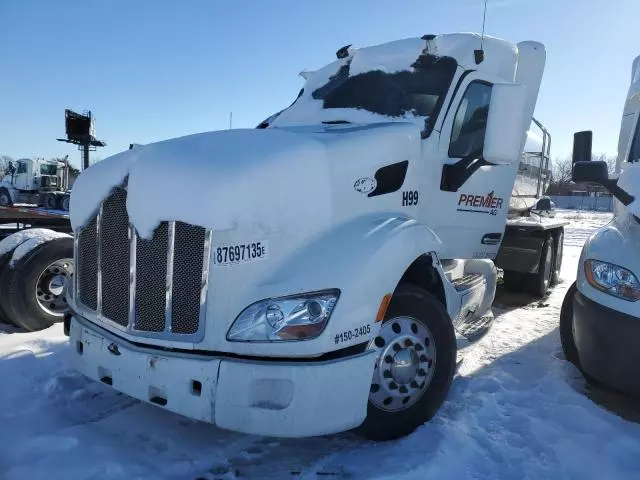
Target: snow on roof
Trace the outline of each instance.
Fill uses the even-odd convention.
[[[448,56],[454,58],[462,68],[489,72],[493,75],[505,81],[514,81],[517,63],[517,48],[514,44],[486,35],[483,41],[480,35],[471,33],[441,34],[428,41],[420,38],[407,38],[361,48],[349,47],[347,56],[336,60],[315,71],[305,71],[302,76],[306,79],[302,97],[270,122],[272,126],[291,126],[328,121],[343,120],[355,123],[390,122],[412,122],[423,128],[427,117],[408,113],[404,116],[394,117],[375,114],[364,109],[324,109],[322,100],[313,97],[313,92],[325,85],[339,72],[340,68],[348,64],[350,77],[373,71],[380,71],[390,74],[403,71],[412,71],[415,63],[422,54],[430,54],[443,57]],[[479,66],[475,63],[474,50],[479,49],[482,43],[486,58]]]
[[[180,221],[216,230],[237,229],[241,230],[256,229],[264,231],[305,229],[312,233],[329,219],[331,212],[330,175],[326,147],[309,136],[279,129],[235,129],[197,134],[138,147],[118,154],[89,168],[77,179],[71,196],[70,213],[72,228],[76,231],[94,215],[103,199],[128,176],[127,210],[131,221],[142,237],[149,238],[161,221]]]

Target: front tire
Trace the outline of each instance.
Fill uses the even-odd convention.
[[[366,419],[356,432],[367,439],[379,441],[391,440],[408,435],[435,415],[447,396],[455,371],[457,351],[456,337],[450,317],[441,302],[426,290],[410,285],[400,285],[394,294],[377,337],[370,343],[370,348],[378,350],[379,355],[376,361],[370,392]]]
[[[566,360],[573,364],[579,369],[581,369],[573,332],[573,304],[577,288],[575,281],[568,290],[563,301],[561,308],[559,330],[562,349]]]
[[[0,188],[0,206],[10,206],[13,204],[10,193],[7,189],[3,187],[4,188]]]

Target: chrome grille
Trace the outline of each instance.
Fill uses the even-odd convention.
[[[198,330],[200,307],[200,298],[194,295],[190,295],[188,292],[200,291],[201,286],[202,266],[204,261],[205,245],[205,232],[202,228],[180,222],[175,224],[175,244],[174,253],[171,315],[172,321],[172,332],[186,334],[193,334]],[[185,321],[174,321],[174,319],[185,319]]]
[[[129,219],[126,209],[126,190],[118,188],[103,202],[100,220],[100,245],[102,254],[100,260],[102,279],[101,289],[102,297],[102,312],[105,317],[123,326],[128,325],[129,307]]]
[[[163,222],[156,230],[151,240],[138,238],[136,252],[136,275],[137,281],[136,286],[135,319],[134,328],[141,331],[160,332],[165,330],[165,314],[167,270],[168,234],[168,222]]]
[[[77,271],[77,297],[81,303],[93,310],[97,310],[97,288],[98,266],[97,223],[97,218],[95,218],[85,226],[79,235],[77,258],[78,262]]]
[[[141,238],[130,223],[126,208],[126,187],[118,187],[104,200],[98,212],[91,221],[76,234],[77,269],[75,279],[76,297],[81,307],[93,311],[100,321],[109,322],[133,335],[193,342],[201,340],[204,334],[206,298],[211,232],[201,227],[179,222],[162,222],[150,239]]]

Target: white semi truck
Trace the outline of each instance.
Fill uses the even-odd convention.
[[[546,51],[541,43],[529,41],[514,44],[493,38],[470,34],[425,35],[361,49],[341,48],[334,62],[314,72],[305,72],[306,83],[294,103],[255,128],[204,133],[137,147],[119,154],[85,171],[75,183],[71,201],[71,221],[75,237],[73,287],[65,329],[70,338],[75,367],[87,376],[134,397],[192,418],[236,431],[273,436],[304,437],[355,429],[367,438],[382,440],[406,435],[435,415],[447,395],[461,351],[490,323],[498,273],[494,260],[506,241],[502,268],[525,275],[544,294],[561,256],[562,224],[541,213],[552,208],[548,199],[539,199],[549,148],[537,167],[535,192],[511,196],[518,172],[527,169],[523,153],[544,69]],[[167,196],[165,182],[189,187],[183,194]]]
[[[16,204],[32,204],[44,207],[51,210],[69,211],[69,195],[68,191],[69,181],[69,168],[66,157],[64,161],[22,158],[16,161],[16,165],[10,164],[10,169],[0,180],[0,206],[10,206]]]
[[[640,55],[633,63],[631,81],[622,116],[615,173],[610,179],[605,162],[591,160],[592,132],[577,132],[574,141],[574,180],[599,184],[610,190],[616,199],[613,220],[592,234],[584,244],[579,261],[576,281],[567,292],[561,311],[560,334],[565,357],[579,368],[589,381],[637,396],[640,392],[640,351],[637,346],[640,335],[640,116]]]

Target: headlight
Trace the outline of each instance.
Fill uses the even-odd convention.
[[[338,289],[293,296],[262,300],[247,307],[237,318],[232,325],[227,335],[227,340],[232,341],[255,342],[265,342],[291,340],[305,340],[315,338],[323,332],[339,297]]]
[[[640,283],[635,275],[630,271],[622,267],[610,263],[593,260],[587,260],[585,263],[585,273],[587,280],[594,288],[616,297],[630,301],[637,301],[640,297]]]

